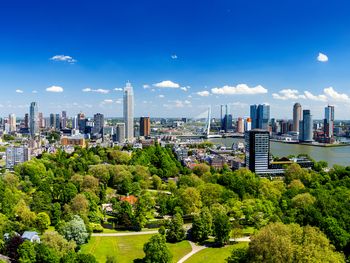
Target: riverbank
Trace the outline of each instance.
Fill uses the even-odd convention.
[[[273,142],[287,144],[293,144],[309,146],[322,147],[346,147],[350,146],[350,143],[333,143],[335,144],[320,143],[314,142],[310,143],[304,142],[290,141],[283,141],[275,139],[270,139],[271,142]]]

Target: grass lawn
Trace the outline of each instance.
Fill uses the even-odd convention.
[[[133,262],[134,259],[142,258],[144,257],[143,246],[150,238],[153,235],[138,235],[136,236],[108,237],[92,237],[88,244],[84,245],[81,250],[82,253],[89,253],[94,255],[98,261],[104,263],[107,255],[116,256],[118,263],[128,263]],[[174,262],[177,262],[183,256],[191,251],[191,247],[187,240],[176,244],[168,244],[171,251],[174,256]]]
[[[236,243],[238,244],[231,245],[221,248],[207,248],[197,253],[188,259],[185,263],[222,263],[226,262],[225,259],[229,257],[234,247],[241,247],[248,246],[248,243]]]

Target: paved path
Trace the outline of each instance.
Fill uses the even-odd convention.
[[[190,241],[189,242],[192,248],[192,251],[184,256],[184,257],[180,259],[177,263],[183,263],[192,256],[202,250],[206,248],[206,246],[199,246],[194,243]]]
[[[157,230],[154,230],[150,231],[143,231],[137,232],[115,233],[92,233],[91,237],[92,236],[99,237],[110,237],[127,236],[142,235],[157,234],[158,232]]]
[[[251,240],[250,241],[250,236],[246,236],[246,237],[237,238],[233,239],[235,238],[230,238],[230,241],[233,242],[250,242]]]

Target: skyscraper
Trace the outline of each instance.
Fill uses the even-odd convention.
[[[59,131],[61,127],[61,121],[60,114],[55,114],[55,130]]]
[[[150,130],[151,132],[150,125],[150,117],[141,117],[140,120],[140,136],[149,137],[150,135]]]
[[[33,139],[36,135],[39,135],[39,120],[38,109],[38,105],[36,102],[32,102],[30,105],[30,118],[29,122],[30,134]]]
[[[116,141],[120,143],[124,143],[125,141],[125,123],[117,123],[116,130]]]
[[[81,112],[77,114],[78,127],[79,131],[79,132],[84,134],[86,130],[86,126],[87,120],[84,113]]]
[[[311,112],[310,110],[303,110],[303,120],[300,121],[299,126],[299,140],[303,142],[312,142],[313,140],[313,121],[312,117]]]
[[[129,142],[133,140],[134,136],[134,100],[133,87],[132,87],[130,82],[127,82],[125,88],[124,87],[123,107],[123,113],[125,125],[125,136],[126,138]]]
[[[100,113],[98,113],[94,115],[94,121],[93,134],[98,134],[103,135],[104,119],[104,115]]]
[[[268,130],[269,128],[270,110],[270,106],[266,104],[261,104],[257,105],[251,105],[250,108],[250,117],[252,121],[252,129],[259,129]]]
[[[8,121],[9,125],[9,132],[15,132],[16,130],[16,115],[14,114],[10,114],[9,117]]]
[[[252,128],[252,122],[251,118],[248,117],[245,122],[245,129],[244,127],[245,131],[250,131]]]
[[[24,119],[24,128],[27,128],[28,130],[29,126],[29,115],[30,114],[26,113]]]
[[[334,131],[334,106],[327,105],[329,106],[325,107],[325,111],[324,128],[324,133],[326,138],[333,138],[334,134],[333,129]]]
[[[43,117],[43,113],[41,112],[40,111],[38,115],[39,121],[39,128],[45,128],[45,118]]]
[[[293,107],[293,131],[298,132],[299,132],[299,123],[301,119],[302,115],[302,108],[300,103],[295,103]]]
[[[257,174],[265,174],[269,173],[269,159],[270,149],[269,132],[265,130],[256,129],[245,133],[245,138],[246,146],[245,150],[246,156],[246,167]]]
[[[240,117],[239,117],[237,121],[237,132],[240,133],[244,133],[244,119]]]
[[[62,111],[61,124],[62,129],[66,129],[67,127],[67,113],[66,111]]]

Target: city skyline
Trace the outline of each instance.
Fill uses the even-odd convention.
[[[103,112],[106,117],[122,117],[122,89],[127,79],[133,84],[135,95],[135,116],[178,117],[197,117],[210,105],[213,109],[213,116],[219,116],[219,104],[230,104],[234,118],[249,116],[249,105],[269,103],[271,107],[271,116],[278,118],[291,118],[290,109],[295,102],[300,102],[304,108],[312,109],[315,119],[322,119],[325,105],[329,104],[350,109],[348,66],[350,55],[348,47],[350,43],[349,32],[350,19],[345,11],[349,5],[343,1],[330,5],[299,1],[284,3],[272,1],[274,8],[269,8],[263,3],[233,3],[221,0],[213,6],[206,2],[186,2],[181,0],[171,4],[159,2],[153,4],[108,2],[99,5],[89,1],[70,3],[70,13],[64,11],[66,1],[58,3],[20,3],[30,9],[30,13],[17,2],[3,4],[4,15],[0,19],[3,26],[0,30],[2,38],[0,42],[0,90],[3,94],[0,104],[0,115],[4,116],[12,112],[19,116],[25,115],[31,101],[37,101],[45,115],[65,109],[69,112],[83,111],[90,117],[96,112]],[[345,111],[341,111],[337,119],[349,119]],[[310,12],[319,14],[310,18]],[[337,20],[332,19],[336,14]]]

